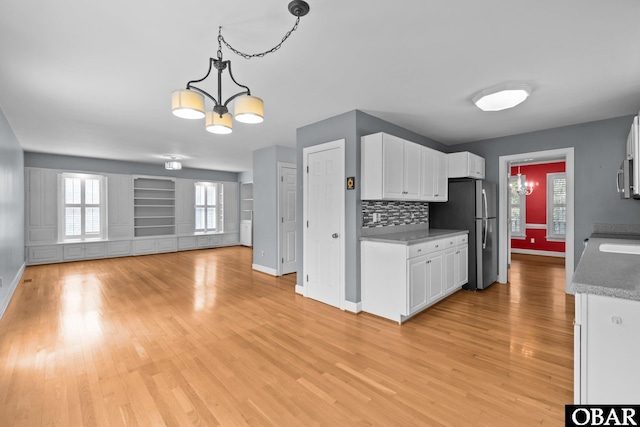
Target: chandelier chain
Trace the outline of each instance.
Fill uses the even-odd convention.
[[[218,37],[219,47],[221,42],[230,50],[234,53],[246,59],[250,59],[256,57],[263,57],[268,54],[277,51],[282,45],[298,27],[300,19],[300,16],[297,16],[294,26],[284,35],[281,41],[277,45],[270,49],[266,51],[260,53],[252,54],[248,54],[240,51],[231,46],[224,38],[221,33],[222,27],[219,27],[219,32]]]

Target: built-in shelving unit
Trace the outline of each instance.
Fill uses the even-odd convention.
[[[253,208],[253,183],[249,182],[241,183],[240,194],[241,192],[241,211],[240,215],[241,219],[240,228],[240,244],[247,246],[252,246],[252,230]]]
[[[149,237],[175,235],[175,181],[171,179],[144,177],[134,177],[134,237]]]

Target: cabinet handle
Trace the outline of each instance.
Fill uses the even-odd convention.
[[[417,252],[420,253],[421,251],[421,249],[418,249]]]

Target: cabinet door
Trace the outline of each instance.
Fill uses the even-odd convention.
[[[428,275],[428,261],[426,256],[420,256],[407,260],[408,276],[408,310],[407,315],[414,313],[423,307],[428,303],[428,293],[427,289]]]
[[[398,138],[388,135],[383,135],[383,198],[388,199],[400,199],[404,198],[404,141]]]
[[[252,237],[251,232],[252,226],[251,222],[242,222],[240,226],[240,244],[247,246],[251,246],[252,244]]]
[[[53,169],[25,168],[25,184],[26,196],[25,198],[26,244],[56,243],[57,237],[58,217],[57,212],[58,202],[57,197],[58,171]]]
[[[404,144],[403,180],[404,194],[404,198],[414,200],[420,200],[421,184],[421,146],[407,141],[405,141]]]
[[[447,154],[435,151],[435,155],[434,182],[434,195],[436,201],[448,201],[448,159]]]
[[[468,282],[468,245],[463,245],[456,248],[456,287],[462,286]]]
[[[224,227],[222,231],[227,232],[239,232],[239,186],[237,182],[223,182],[223,194],[224,200],[223,213]]]
[[[131,175],[113,174],[107,174],[107,181],[107,231],[109,239],[130,239],[132,236],[133,215],[131,202],[133,198],[132,193],[132,182]]]
[[[435,201],[436,185],[436,170],[437,166],[436,157],[436,151],[425,147],[423,147],[421,151],[421,200],[430,201]]]
[[[457,280],[457,273],[458,263],[456,258],[457,256],[457,248],[448,248],[444,253],[443,281],[444,285],[444,293],[447,294],[453,290],[456,286]]]
[[[444,252],[442,251],[428,255],[427,260],[427,272],[428,302],[432,302],[442,297],[444,290]]]
[[[193,235],[195,231],[195,184],[196,180],[190,179],[176,179],[176,216],[177,232],[178,236],[184,236]]]
[[[471,171],[471,175],[479,179],[484,179],[485,175],[485,162],[484,158],[476,155],[470,154],[470,162],[469,160]]]

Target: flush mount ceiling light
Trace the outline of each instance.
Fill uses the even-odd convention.
[[[221,33],[222,27],[219,26],[217,58],[210,58],[209,69],[205,76],[197,80],[188,81],[185,89],[177,90],[172,93],[172,113],[178,117],[188,119],[198,119],[205,118],[206,130],[212,133],[221,134],[228,134],[232,132],[232,116],[229,112],[228,104],[235,99],[235,120],[240,122],[253,124],[262,122],[264,117],[264,107],[262,99],[252,96],[249,87],[238,83],[233,76],[230,60],[223,60],[222,51],[222,43],[234,53],[247,59],[258,57],[262,57],[279,49],[284,42],[297,28],[301,17],[306,15],[311,8],[305,1],[299,0],[289,2],[288,9],[296,18],[293,28],[286,33],[279,44],[265,52],[254,54],[247,54],[239,51],[231,46],[224,38]],[[227,69],[231,81],[242,90],[223,100],[222,91],[222,72]],[[194,85],[202,82],[209,76],[214,68],[217,70],[217,97]],[[205,97],[214,103],[212,110],[205,112]]]
[[[472,100],[477,107],[484,111],[499,111],[515,107],[527,99],[531,92],[531,87],[524,83],[507,83],[492,88],[486,89],[475,95]]]
[[[172,159],[170,161],[166,161],[165,164],[165,169],[168,170],[180,170],[182,169],[182,165],[180,161],[177,160],[181,160],[181,157],[177,156],[171,156],[168,158]]]

